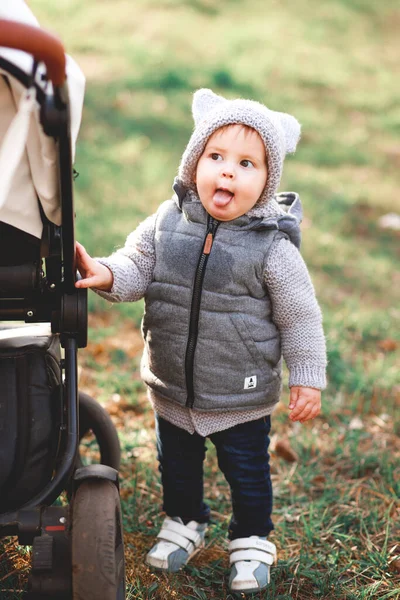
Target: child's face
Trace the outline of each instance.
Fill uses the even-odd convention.
[[[262,139],[256,131],[247,127],[235,124],[216,131],[210,137],[197,165],[195,181],[200,199],[207,212],[216,219],[222,221],[232,220],[244,214],[253,207],[259,198],[266,184],[267,178],[267,169],[265,148]]]

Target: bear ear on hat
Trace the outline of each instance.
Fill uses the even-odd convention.
[[[297,144],[300,138],[301,127],[300,124],[295,117],[286,113],[278,113],[277,114],[281,125],[284,132],[286,145],[286,153],[294,153],[296,149]]]
[[[193,97],[192,112],[196,127],[200,123],[211,110],[220,104],[226,102],[226,99],[216,94],[209,89],[204,88],[196,91]]]

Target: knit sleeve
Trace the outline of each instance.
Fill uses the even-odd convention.
[[[273,319],[281,334],[282,353],[289,370],[289,386],[301,386],[322,389],[326,388],[326,355],[325,340],[322,325],[322,316],[307,268],[297,248],[288,240],[284,238],[275,243],[272,247],[267,260],[264,278],[272,303]]]
[[[94,289],[95,292],[104,298],[112,302],[136,301],[142,298],[146,292],[148,287],[152,280],[155,263],[155,249],[154,242],[156,215],[154,214],[146,219],[128,236],[124,246],[107,258],[96,258],[100,263],[106,266],[112,271],[114,279],[112,288],[110,292],[106,292]]]

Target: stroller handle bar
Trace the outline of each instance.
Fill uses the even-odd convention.
[[[47,74],[54,86],[62,86],[66,78],[66,66],[65,51],[63,45],[57,37],[39,28],[8,20],[0,19],[0,46],[11,48],[24,51],[32,55],[38,61],[44,62],[47,68]]]

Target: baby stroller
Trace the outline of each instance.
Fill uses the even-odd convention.
[[[117,433],[107,413],[89,395],[78,393],[77,349],[87,346],[87,290],[77,290],[74,285],[76,279],[70,109],[64,49],[56,38],[37,27],[0,18],[0,127],[7,110],[2,98],[21,96],[20,108],[4,139],[7,152],[0,155],[0,513],[0,536],[18,536],[19,544],[32,546],[32,570],[29,577],[27,597],[31,600],[123,600],[125,596],[124,552],[118,478],[120,451]],[[60,200],[51,206],[36,195],[33,212],[39,211],[40,224],[28,215],[32,207],[23,207],[20,221],[8,217],[27,199],[13,192],[12,182],[19,179],[6,171],[24,170],[27,147],[17,150],[35,119],[41,139],[46,143],[46,165],[53,150],[57,159],[54,197]],[[79,439],[90,429],[94,432],[100,449],[101,463],[83,467],[79,454]],[[23,56],[29,58],[29,70],[21,68],[12,58]],[[69,503],[66,507],[58,499],[65,490]],[[11,157],[13,150],[21,155],[19,163]],[[34,146],[31,155],[38,158]],[[28,175],[34,175],[32,163]]]

